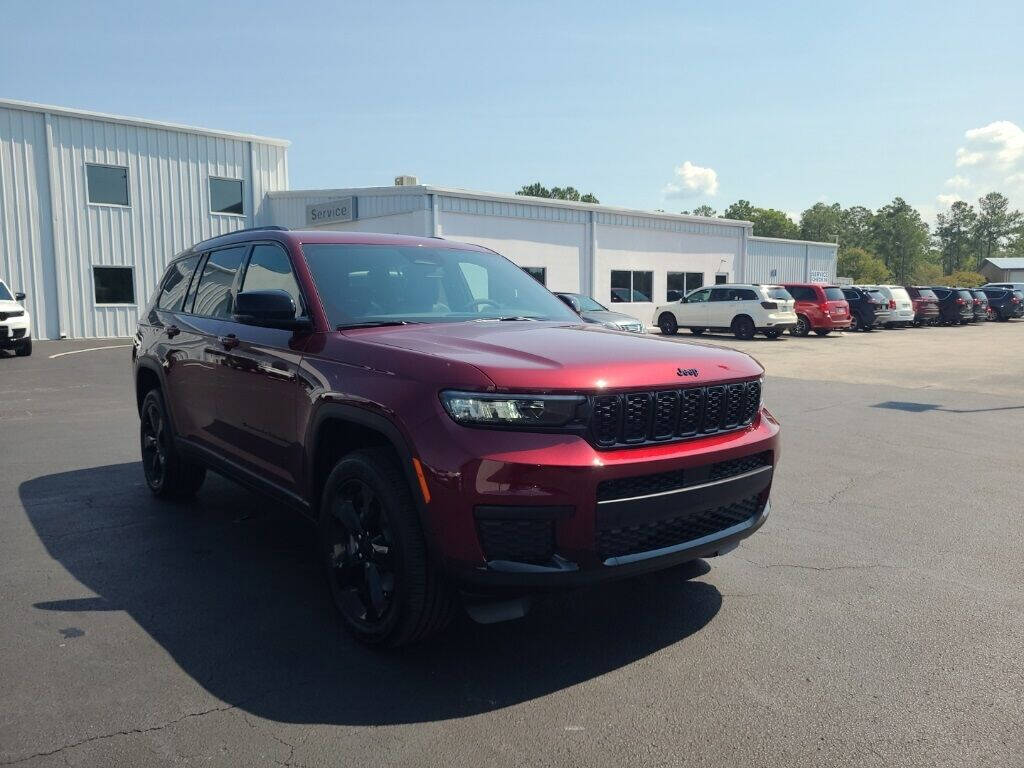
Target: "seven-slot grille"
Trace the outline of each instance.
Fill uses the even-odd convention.
[[[590,433],[594,444],[601,448],[679,439],[728,431],[749,425],[756,415],[760,404],[761,386],[759,380],[732,384],[671,390],[605,395],[595,397],[590,424]]]

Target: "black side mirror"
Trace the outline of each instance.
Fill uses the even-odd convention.
[[[581,312],[581,306],[579,300],[572,296],[564,295],[559,294],[558,298],[564,302],[568,307],[578,314]]]
[[[295,303],[287,292],[279,289],[242,292],[235,297],[234,319],[239,322],[260,326],[299,330],[311,326],[310,320],[303,318],[297,320]]]
[[[25,300],[26,296],[25,292],[16,292],[15,295],[15,300],[20,302]]]

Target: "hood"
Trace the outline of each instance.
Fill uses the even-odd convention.
[[[18,310],[23,310],[24,308],[19,302],[12,300],[0,300],[0,312],[10,312]]]
[[[653,336],[629,335],[592,325],[566,325],[542,322],[469,322],[435,324],[345,331],[347,337],[363,342],[403,349],[472,365],[489,377],[499,389],[585,391],[660,388],[713,383],[763,375],[763,368],[748,355],[736,351],[690,343],[672,341]],[[679,369],[696,371],[697,375],[679,375]]]
[[[612,323],[618,325],[634,325],[641,322],[632,316],[621,313],[610,311],[585,311],[580,314],[587,322],[606,323]]]

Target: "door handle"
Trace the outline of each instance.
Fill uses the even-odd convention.
[[[239,340],[235,334],[229,334],[218,338],[222,346],[226,349],[232,349],[238,346]]]
[[[165,332],[168,338],[172,338],[179,334],[180,334],[180,330],[177,326],[172,324],[172,325],[166,327]]]

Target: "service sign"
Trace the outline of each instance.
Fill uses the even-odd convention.
[[[347,197],[323,203],[319,203],[306,206],[306,221],[309,226],[318,226],[335,223],[352,222],[356,217],[355,207],[356,201],[354,197]]]
[[[809,281],[812,283],[829,283],[829,275],[827,271],[817,270],[811,270],[809,274]]]

